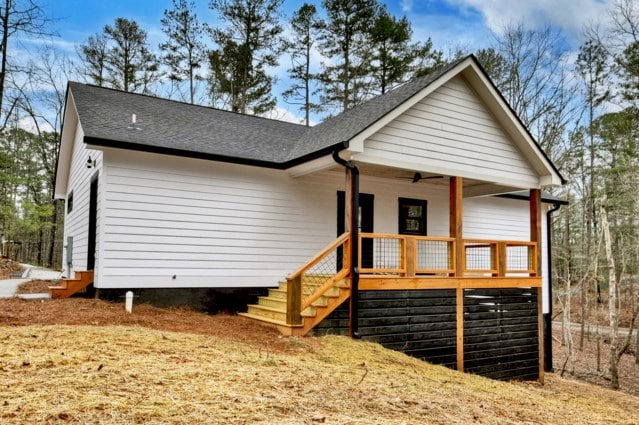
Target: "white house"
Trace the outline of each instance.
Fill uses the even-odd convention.
[[[560,201],[540,198],[540,190],[562,184],[563,178],[497,90],[472,55],[310,128],[293,124],[72,82],[68,87],[55,191],[56,198],[67,200],[64,261],[69,288],[53,290],[62,297],[73,291],[73,276],[100,289],[135,288],[218,288],[275,287],[289,276],[288,294],[281,297],[282,306],[264,299],[266,321],[306,332],[337,308],[333,304],[315,320],[307,320],[328,293],[318,294],[310,305],[291,308],[295,278],[306,285],[299,269],[343,232],[348,236],[334,247],[330,273],[344,269],[338,279],[316,285],[310,292],[332,285],[340,303],[363,290],[395,290],[448,288],[466,290],[482,288],[548,288],[548,260],[544,213]],[[419,250],[427,246],[437,250],[437,258]],[[348,258],[354,246],[360,247],[352,261]],[[549,313],[549,300],[543,299],[544,311]],[[248,311],[256,318],[261,306]],[[355,206],[359,211],[356,217],[348,212]]]

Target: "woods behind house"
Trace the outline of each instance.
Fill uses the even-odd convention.
[[[575,298],[583,326],[579,341],[564,341],[569,350],[583,348],[585,325],[598,306],[609,301],[610,325],[617,328],[618,309],[632,320],[624,325],[633,327],[639,313],[639,153],[639,1],[616,0],[609,5],[608,14],[585,29],[577,55],[560,31],[550,27],[533,29],[520,22],[510,22],[479,50],[434,45],[431,39],[415,40],[411,22],[404,16],[394,16],[380,0],[324,0],[319,4],[302,4],[287,17],[282,8],[283,0],[210,0],[211,23],[198,15],[193,1],[174,0],[159,23],[164,39],[157,45],[151,45],[147,31],[131,18],[119,17],[76,46],[74,55],[57,47],[56,26],[62,24],[49,18],[36,0],[4,0],[0,6],[1,41],[0,48],[0,234],[3,254],[24,262],[61,268],[63,203],[52,199],[67,80],[79,80],[102,86],[273,118],[285,118],[277,100],[283,100],[305,126],[355,106],[469,53],[475,54],[512,108],[568,181],[554,193],[570,202],[553,215],[553,278],[556,299],[569,322],[570,304]],[[614,340],[611,359],[631,350],[632,340]],[[630,303],[620,303],[618,291],[630,292]],[[37,41],[25,56],[23,40]],[[280,67],[287,69],[277,82],[274,71]]]

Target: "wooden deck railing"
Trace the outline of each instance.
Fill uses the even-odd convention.
[[[456,276],[455,238],[371,233],[361,233],[358,241],[360,250],[359,267],[361,276],[394,277],[509,277],[536,276],[537,264],[537,244],[533,242],[468,239],[463,240],[462,276]],[[304,265],[287,277],[287,325],[298,325],[302,323],[302,311],[350,274],[350,233],[346,232],[329,244]]]
[[[327,291],[349,274],[350,268],[350,233],[346,232],[332,242],[296,271],[287,276],[287,315],[286,322],[290,325],[300,325],[302,321],[301,312],[319,298]]]
[[[455,277],[455,238],[369,233],[361,233],[360,238],[360,274],[365,275],[392,275],[404,277],[427,276],[448,276]],[[462,262],[463,277],[474,277],[536,276],[536,254],[537,244],[534,242],[463,239]]]

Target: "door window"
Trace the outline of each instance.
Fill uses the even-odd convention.
[[[422,200],[406,198],[399,198],[399,234],[418,235],[427,235],[427,223],[426,218],[427,204],[427,200]]]

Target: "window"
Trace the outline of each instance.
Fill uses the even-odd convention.
[[[405,198],[399,198],[399,234],[418,235],[427,235],[427,224],[426,220],[427,200],[421,200]]]
[[[71,213],[71,212],[73,209],[73,191],[69,193],[69,194],[67,197],[67,214]]]

